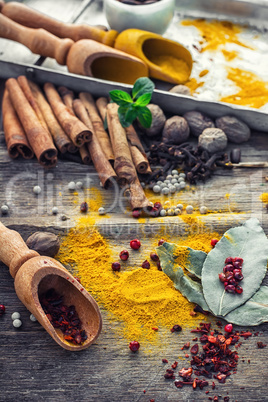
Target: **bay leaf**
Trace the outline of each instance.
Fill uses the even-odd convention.
[[[255,326],[268,321],[268,286],[261,286],[257,292],[243,305],[233,310],[224,317],[224,319],[231,323],[243,326],[251,325],[249,326]]]
[[[160,259],[161,266],[163,271],[173,282],[176,289],[182,293],[188,300],[190,302],[198,304],[202,309],[206,311],[210,311],[208,306],[203,295],[201,283],[193,280],[183,273],[183,269],[178,265],[174,263],[174,260],[170,252],[176,245],[170,246],[165,243],[157,249],[157,253]],[[163,247],[164,244],[168,247]]]
[[[245,222],[243,226],[232,228],[227,231],[216,245],[214,249],[209,252],[203,266],[201,279],[202,283],[204,297],[210,309],[214,315],[224,317],[233,310],[237,308],[251,298],[259,288],[267,270],[268,248],[268,239],[256,218],[251,218]],[[242,257],[244,260],[242,268],[242,272],[244,277],[240,284],[243,289],[243,294],[232,294],[225,291],[223,283],[219,281],[218,274],[222,272],[227,257]]]
[[[161,247],[165,248],[174,262],[180,265],[177,259],[180,253],[184,254],[185,258],[184,263],[182,268],[184,268],[201,280],[201,273],[203,265],[207,255],[205,252],[198,250],[193,249],[189,247],[177,245],[173,243],[166,242],[162,244],[164,245],[158,247],[157,250]]]

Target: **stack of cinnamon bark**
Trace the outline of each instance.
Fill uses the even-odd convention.
[[[125,188],[125,194],[129,200],[132,210],[151,208],[150,203],[146,197],[138,178],[138,173],[144,174],[151,173],[149,163],[139,138],[133,126],[123,128],[118,117],[118,106],[114,103],[108,103],[108,99],[102,97],[96,100],[88,92],[80,92],[76,98],[73,92],[62,86],[57,89],[52,83],[45,83],[43,88],[23,76],[7,79],[2,104],[3,126],[8,151],[11,158],[15,158],[21,155],[26,159],[31,159],[35,155],[41,165],[48,168],[56,166],[57,162],[58,151],[62,154],[79,152],[84,163],[88,164],[92,161],[98,174],[103,187],[107,188],[112,183],[116,183]],[[107,118],[108,132],[104,129],[104,122]]]

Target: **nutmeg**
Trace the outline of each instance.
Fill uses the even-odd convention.
[[[217,127],[224,131],[229,141],[233,142],[234,143],[241,143],[249,140],[251,133],[250,128],[245,123],[233,116],[228,116],[228,115],[216,119],[215,124],[216,122],[216,127]]]
[[[29,236],[29,237],[26,241],[27,246],[31,249],[37,251],[40,255],[45,256],[53,257],[58,253],[60,246],[60,241],[58,236],[53,233],[49,232],[36,232]]]
[[[150,128],[146,129],[142,127],[138,122],[139,128],[149,137],[159,136],[161,133],[163,128],[166,121],[166,118],[163,111],[162,110],[158,105],[154,104],[148,104],[147,106],[150,111],[151,111],[152,117],[152,122]]]
[[[221,129],[217,128],[208,128],[203,131],[203,133],[199,136],[198,141],[198,145],[200,146],[212,154],[223,150],[226,148],[228,140],[227,141],[227,137],[225,134]]]
[[[214,123],[210,117],[203,113],[198,111],[188,111],[190,112],[186,112],[183,116],[186,120],[190,128],[190,131],[193,136],[198,137],[199,137],[206,128],[213,128],[215,127]]]
[[[173,116],[167,120],[164,126],[163,133],[163,141],[172,144],[180,144],[186,141],[188,138],[190,134],[190,130],[187,122],[183,117],[179,116]]]
[[[191,92],[189,88],[187,86],[183,85],[179,84],[181,85],[177,85],[173,87],[168,91],[171,93],[181,94],[184,95],[191,96]]]

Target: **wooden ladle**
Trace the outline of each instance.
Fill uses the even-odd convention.
[[[150,77],[173,83],[185,83],[189,78],[192,68],[193,63],[191,54],[188,49],[177,42],[163,37],[154,33],[136,29],[128,29],[120,33],[113,30],[106,33],[94,27],[83,25],[67,24],[57,20],[17,2],[9,2],[3,6],[2,13],[14,21],[31,28],[43,28],[60,38],[69,38],[80,42],[81,39],[92,39],[113,47],[117,50],[133,56],[143,61],[149,70],[148,74]],[[67,64],[70,72],[81,74],[78,70],[80,65],[80,71],[86,63],[81,64],[81,53],[85,54],[85,46],[81,44],[73,47],[70,56],[67,60]],[[107,62],[100,58],[98,63],[94,62],[93,71],[100,71],[102,66],[106,66]],[[125,66],[122,61],[122,71],[128,71],[130,66]],[[113,67],[112,60],[109,60],[109,73]],[[127,82],[122,80],[125,74],[118,73],[121,82]],[[142,72],[139,67],[138,75],[142,77]],[[108,79],[115,81],[114,74]],[[118,71],[118,66],[114,66],[114,70]],[[78,56],[80,61],[76,62]],[[168,60],[163,63],[163,59]],[[169,65],[165,65],[169,60]],[[106,78],[101,76],[99,78]]]
[[[78,351],[89,347],[96,339],[99,335],[102,327],[102,320],[98,305],[94,299],[72,275],[58,262],[54,258],[40,256],[36,251],[29,249],[18,232],[8,229],[0,221],[0,260],[9,267],[10,273],[14,279],[15,290],[19,299],[36,318],[39,322],[59,345],[65,349],[72,351]],[[61,330],[54,328],[45,313],[40,303],[40,296],[52,288],[59,294],[63,296],[63,302],[67,305],[74,305],[80,319],[82,323],[82,327],[86,332],[88,339],[81,344],[74,344],[65,340]]]
[[[109,80],[122,82],[132,84],[141,76],[148,76],[148,67],[143,61],[136,57],[126,53],[90,39],[86,39],[75,42],[69,38],[62,39],[41,28],[37,29],[28,28],[17,23],[0,13],[0,37],[12,40],[20,43],[26,46],[34,53],[46,57],[55,58],[58,63],[62,65],[67,65],[68,69],[71,73],[79,74]]]

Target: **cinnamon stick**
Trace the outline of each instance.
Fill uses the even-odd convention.
[[[90,93],[82,92],[79,95],[79,97],[83,103],[88,113],[94,129],[94,131],[103,150],[107,158],[110,162],[114,162],[114,156],[111,143],[109,136],[105,130],[103,124],[103,122],[100,116],[94,100]]]
[[[5,138],[6,143],[9,155],[13,159],[18,157],[21,154],[25,159],[29,159],[33,158],[34,154],[27,139],[26,134],[15,111],[10,99],[9,94],[7,90],[5,90],[3,95],[2,106],[2,110],[3,126]]]
[[[115,157],[114,166],[115,171],[118,176],[119,180],[119,184],[124,185],[133,182],[136,176],[136,170],[134,165],[132,159],[126,135],[126,133],[119,120],[118,113],[118,105],[114,103],[109,103],[107,106],[107,122],[114,154]]]
[[[96,105],[103,122],[104,122],[106,117],[107,111],[108,99],[105,97],[101,97],[96,100]]]
[[[116,180],[116,174],[110,163],[107,158],[99,142],[98,138],[93,131],[92,141],[87,144],[88,149],[90,153],[93,163],[98,174],[101,182],[104,188],[107,188],[110,184]],[[73,103],[73,108],[76,114],[79,118],[86,125],[90,125],[91,123],[90,119],[88,115],[86,107],[80,99],[75,99]]]
[[[34,152],[40,164],[45,167],[54,167],[57,162],[57,150],[55,147],[51,137],[47,130],[41,124],[33,109],[29,103],[16,79],[11,78],[6,81],[6,87],[9,93],[10,98],[14,108],[26,133],[26,135],[30,145]]]
[[[59,124],[49,104],[45,98],[39,86],[32,81],[28,80],[30,87],[42,113],[44,119],[52,136],[56,146],[62,154],[63,153],[68,152],[73,153],[77,151],[77,147],[75,146]]]
[[[151,208],[152,207],[151,202],[147,199],[143,189],[137,176],[136,176],[134,180],[125,191],[124,194],[128,200],[130,204],[132,210],[143,210],[141,209],[147,210]]]
[[[92,131],[87,128],[75,115],[62,101],[59,94],[53,84],[49,83],[45,83],[44,88],[45,93],[47,97],[51,107],[54,113],[62,128],[72,141],[77,147],[81,147],[85,143],[91,141],[92,137]]]
[[[88,149],[86,145],[84,145],[79,148],[79,152],[82,160],[84,164],[89,165],[91,161],[91,156]]]
[[[74,99],[74,95],[73,91],[70,90],[64,86],[60,86],[59,88],[58,86],[58,91],[61,96],[63,100],[64,104],[72,110],[73,108],[72,104]]]
[[[35,113],[40,122],[40,123],[48,132],[51,135],[49,131],[48,127],[44,119],[43,115],[35,98],[31,90],[28,80],[26,76],[18,76],[17,80],[24,94]]]
[[[131,126],[125,128],[126,133],[132,157],[132,159],[138,173],[145,174],[150,173],[152,172],[146,155],[137,133],[133,125],[129,125]]]

